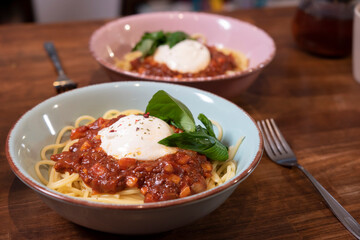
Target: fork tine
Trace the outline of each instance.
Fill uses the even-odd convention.
[[[274,157],[279,154],[277,150],[276,152],[276,148],[270,136],[270,134],[264,120],[262,120],[257,122],[263,136],[265,140],[264,142],[264,146],[267,153],[273,157]]]
[[[274,131],[274,127],[273,126],[274,121],[271,117],[270,121],[269,119],[265,119],[265,122],[270,134],[271,138],[274,141],[269,141],[273,143],[273,148],[276,149],[279,154],[282,154],[287,151],[285,151],[283,146],[279,140],[278,135],[277,133],[279,132],[278,129]]]
[[[289,145],[283,136],[276,124],[274,120],[274,119],[271,118],[269,121],[269,124],[271,124],[274,134],[275,135],[276,135],[277,142],[286,153],[293,154],[293,153]]]
[[[277,157],[282,155],[286,155],[293,154],[293,153],[290,147],[281,133],[274,120],[274,119],[270,118],[272,119],[266,119],[259,122],[258,120],[258,125],[262,133],[265,140],[264,143],[265,150],[266,150],[268,154],[272,155],[272,157]]]
[[[268,125],[267,123],[267,119],[261,121],[262,127],[264,131],[265,138],[266,138],[264,142],[267,142],[268,147],[267,151],[271,150],[270,151],[270,152],[273,156],[274,157],[278,156],[282,154],[281,149],[279,149],[275,141],[274,142],[274,137],[271,129]]]

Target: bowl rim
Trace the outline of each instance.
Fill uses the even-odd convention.
[[[161,83],[141,81],[122,81],[124,82],[104,83],[91,85],[69,91],[61,94],[64,95],[69,94],[69,92],[80,91],[86,91],[87,88],[96,88],[97,86],[125,84],[162,84],[175,85],[178,87],[192,89],[209,94],[226,101],[234,106],[244,113],[251,121],[257,129],[260,142],[257,151],[248,168],[227,182],[221,185],[203,192],[183,198],[158,202],[141,204],[118,204],[95,202],[65,195],[50,189],[38,181],[29,179],[16,165],[10,153],[10,139],[15,127],[24,116],[34,109],[41,107],[41,105],[45,104],[52,99],[57,98],[59,95],[48,98],[33,107],[20,116],[12,126],[6,138],[5,155],[12,171],[19,179],[29,187],[39,193],[47,197],[74,205],[79,205],[87,207],[112,209],[130,210],[153,209],[178,206],[186,204],[190,204],[196,201],[213,197],[246,179],[255,169],[260,162],[264,148],[262,135],[255,121],[249,114],[236,104],[222,97],[212,93],[202,90],[187,86],[182,86],[170,83]]]
[[[276,47],[275,43],[273,39],[267,32],[260,28],[248,22],[232,17],[218,14],[201,12],[181,11],[166,11],[162,12],[141,13],[123,17],[118,18],[110,21],[104,24],[97,29],[93,32],[88,43],[89,49],[94,59],[102,66],[111,71],[128,77],[135,78],[140,78],[144,80],[165,82],[186,83],[195,83],[209,81],[213,81],[228,80],[245,76],[249,75],[253,73],[261,70],[265,67],[274,59],[276,52]],[[235,72],[231,74],[223,74],[211,77],[193,77],[179,78],[155,76],[136,73],[134,72],[123,70],[110,63],[97,55],[94,49],[94,42],[97,35],[109,26],[116,24],[119,22],[126,22],[126,21],[138,18],[150,18],[155,15],[159,16],[162,15],[167,16],[171,14],[174,15],[181,14],[191,16],[196,15],[200,16],[204,16],[212,18],[221,18],[233,22],[237,22],[249,27],[256,31],[263,33],[271,43],[271,52],[266,59],[255,66],[244,70]]]

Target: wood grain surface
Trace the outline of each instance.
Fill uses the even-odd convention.
[[[39,103],[55,95],[52,82],[56,77],[56,73],[43,48],[43,41],[54,41],[66,72],[80,87],[110,81],[106,74],[92,57],[88,49],[88,43],[91,33],[107,21],[92,21],[43,25],[25,24],[0,26],[0,143],[0,239],[203,239],[354,239],[333,215],[311,184],[299,170],[280,167],[271,162],[265,154],[256,170],[237,188],[232,196],[219,208],[207,216],[185,227],[164,233],[147,236],[120,236],[95,231],[81,227],[62,218],[44,204],[35,192],[22,183],[10,170],[5,154],[5,141],[10,128],[21,115]],[[335,59],[322,58],[308,54],[297,48],[291,35],[291,21],[295,12],[295,8],[276,8],[270,9],[241,10],[223,14],[247,21],[265,30],[275,39],[277,53],[272,63],[266,67],[254,84],[244,93],[231,100],[248,112],[256,120],[273,117],[288,140],[302,165],[360,222],[360,85],[356,83],[351,74],[351,57]]]

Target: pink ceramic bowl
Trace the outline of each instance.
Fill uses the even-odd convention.
[[[109,22],[94,32],[90,39],[89,47],[91,52],[94,57],[106,70],[113,81],[132,80],[144,80],[177,83],[194,87],[206,90],[228,98],[237,96],[251,85],[255,80],[264,67],[268,65],[274,57],[276,50],[273,39],[265,32],[257,27],[246,22],[232,18],[214,14],[191,12],[157,12],[159,13],[140,14],[122,18]],[[168,77],[158,77],[148,76],[122,70],[115,66],[114,62],[114,58],[122,58],[126,53],[130,52],[132,48],[140,39],[145,32],[160,31],[183,31],[189,34],[202,33],[207,39],[207,43],[210,45],[232,49],[244,53],[250,61],[248,69],[233,75],[220,75],[215,77],[185,78],[179,79]]]

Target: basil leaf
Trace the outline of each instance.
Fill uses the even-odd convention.
[[[225,160],[229,159],[228,148],[215,138],[215,144],[211,147],[207,149],[206,149],[201,153],[203,154],[209,158],[213,160],[222,161],[227,161]]]
[[[147,38],[155,40],[159,42],[160,43],[165,43],[166,41],[166,36],[163,31],[159,31],[157,32],[145,33],[144,38]]]
[[[168,44],[170,48],[171,48],[178,43],[190,37],[185,33],[180,31],[176,31],[178,32],[168,33],[166,36],[166,44]]]
[[[145,39],[143,40],[137,44],[133,50],[134,51],[141,51],[143,56],[145,56],[149,55],[149,51],[150,53],[154,45],[154,40],[150,39]]]
[[[198,119],[203,123],[206,128],[207,131],[210,136],[215,137],[216,137],[213,129],[213,125],[212,123],[204,114],[201,113],[198,115]]]
[[[145,33],[142,37],[141,39],[135,46],[132,50],[133,51],[140,51],[142,52],[142,56],[145,57],[151,55],[153,55],[156,49],[159,45],[167,43],[166,42],[166,36],[163,31],[159,31],[157,32]]]
[[[159,143],[167,146],[174,147],[178,147],[182,149],[186,149],[195,151],[206,156],[212,160],[223,161],[227,160],[229,157],[227,148],[218,140],[214,137],[210,136],[205,133],[205,129],[201,128],[200,131],[193,132],[189,132],[177,133],[170,135],[170,136],[159,141]]]
[[[170,123],[186,132],[191,132],[195,131],[195,122],[192,114],[188,108],[185,105],[162,90],[161,90],[154,94],[152,98],[149,102],[146,108],[146,113],[148,113],[152,116],[157,117],[169,123]]]
[[[227,160],[229,157],[227,147],[222,144],[215,136],[212,123],[204,114],[199,114],[198,118],[203,124],[205,128],[199,125],[196,126],[193,116],[189,109],[181,102],[174,98],[164,91],[161,90],[153,95],[146,108],[146,113],[148,113],[152,116],[159,118],[185,131],[184,132],[173,134],[159,141],[159,143],[167,146],[178,147],[184,149],[192,150],[204,155],[210,159],[214,160],[223,161]]]
[[[177,44],[177,43],[186,39],[190,37],[185,33],[180,31],[174,32],[169,32],[165,33],[162,31],[158,31],[156,32],[148,32],[144,34],[142,36],[140,41],[136,44],[132,50],[133,51],[141,51],[142,53],[142,57],[144,57],[149,56],[154,54],[158,46],[166,44],[168,44],[170,48]]]

